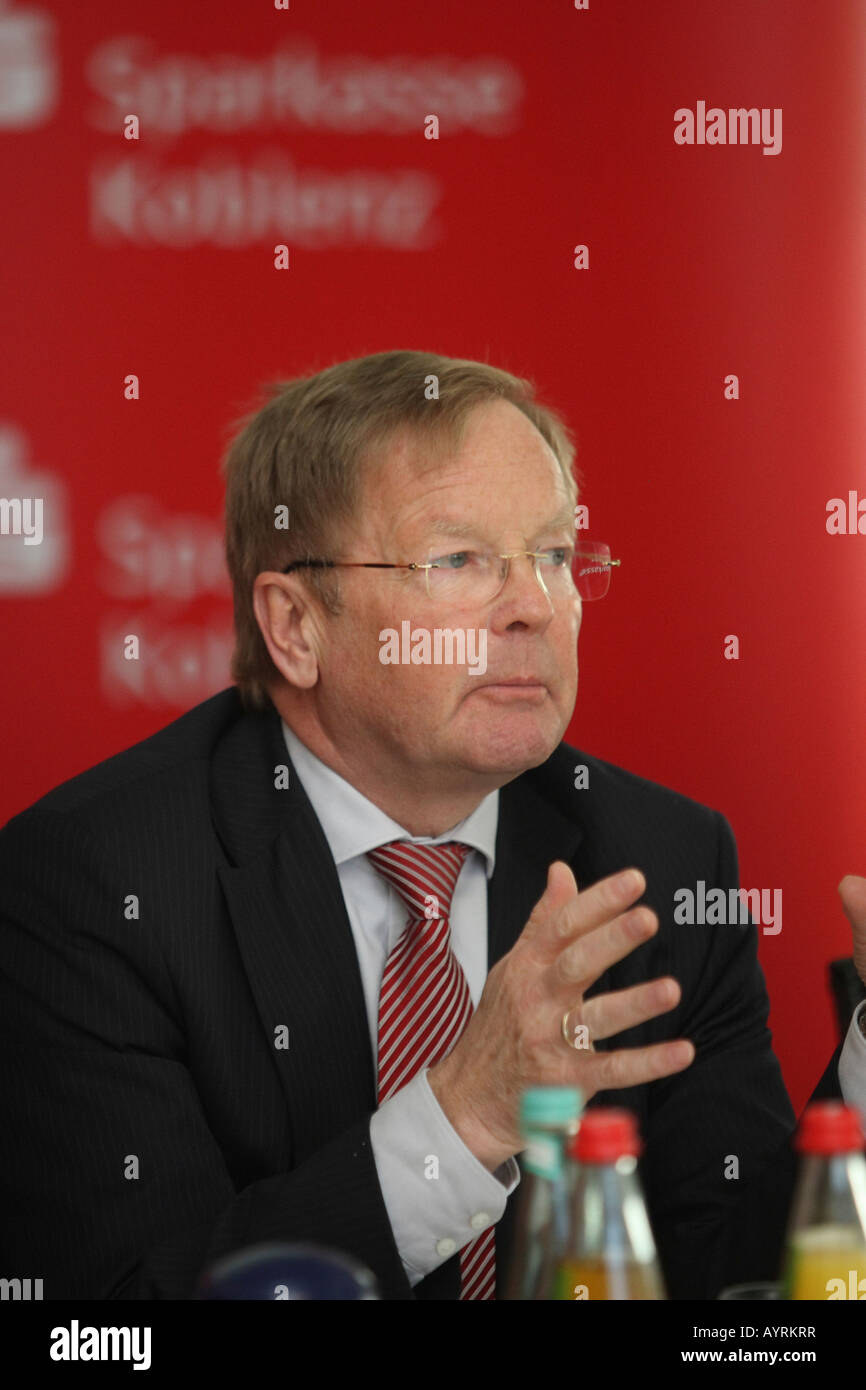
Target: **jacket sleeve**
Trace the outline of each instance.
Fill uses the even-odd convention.
[[[688,1037],[696,1047],[696,1058],[686,1071],[650,1087],[648,1165],[656,1226],[665,1233],[663,1255],[672,1298],[715,1298],[726,1285],[776,1277],[791,1195],[794,1162],[790,1142],[795,1119],[768,1028],[769,999],[757,953],[757,926],[749,923],[673,925],[672,971],[683,989],[670,1037]],[[729,823],[715,812],[718,854],[714,878],[707,874],[707,887],[738,888],[737,846]]]
[[[371,1150],[368,1115],[293,1169],[235,1189],[222,1150],[211,1131],[187,1063],[183,1020],[160,946],[135,920],[132,898],[118,884],[95,837],[72,815],[32,808],[10,821],[0,834],[0,1179],[3,1195],[0,1258],[6,1277],[42,1278],[45,1299],[181,1299],[191,1297],[199,1271],[220,1256],[260,1242],[309,1240],[353,1255],[374,1271],[383,1298],[413,1299],[391,1230]]]
[[[809,1104],[824,1100],[844,1100],[842,1092],[838,1069],[844,1045],[844,1041],[838,1044],[818,1082],[810,1098]]]

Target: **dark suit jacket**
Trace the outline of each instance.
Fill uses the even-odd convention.
[[[838,1074],[838,1067],[844,1042],[839,1043],[811,1098],[813,1102],[818,1100],[843,1099]]]
[[[456,1254],[411,1290],[387,1217],[368,1136],[377,1082],[355,949],[335,866],[322,829],[293,770],[288,790],[275,790],[275,766],[290,764],[277,713],[246,713],[233,686],[209,699],[151,737],[63,784],[9,822],[0,835],[0,1070],[3,1123],[0,1273],[43,1278],[45,1298],[186,1298],[203,1266],[220,1255],[264,1240],[312,1240],[349,1252],[373,1269],[386,1299],[451,1299],[460,1291]],[[645,1146],[640,1168],[670,1296],[712,1298],[725,1282],[774,1274],[791,1184],[788,1142],[795,1121],[767,1028],[768,999],[756,954],[756,928],[673,925],[674,892],[699,880],[727,888],[739,882],[734,837],[722,814],[562,743],[547,762],[501,789],[495,873],[489,883],[488,969],[512,947],[542,891],[551,860],[567,860],[582,888],[627,865],[639,865],[648,880],[644,901],[659,914],[660,932],[596,982],[594,993],[670,973],[683,987],[678,1009],[598,1047],[633,1046],[686,1035],[696,1044],[696,1060],[684,1073],[637,1088],[598,1094],[593,1104],[622,1104],[636,1111]],[[507,1272],[518,1186],[497,1229],[498,1293]],[[743,1237],[734,1216],[758,1196],[762,1220]],[[589,788],[574,789],[574,767],[589,767]],[[289,1028],[289,1049],[273,1045],[279,1026]]]

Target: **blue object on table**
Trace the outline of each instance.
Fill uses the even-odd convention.
[[[194,1298],[206,1300],[238,1300],[293,1301],[327,1300],[358,1301],[379,1300],[380,1296],[374,1275],[368,1268],[354,1258],[327,1247],[307,1243],[289,1244],[273,1243],[251,1247],[218,1260],[200,1275]]]

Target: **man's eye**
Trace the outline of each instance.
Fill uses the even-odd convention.
[[[542,552],[545,558],[545,563],[553,567],[566,567],[570,564],[573,551],[571,547],[563,546],[565,547],[551,547]]]
[[[461,569],[471,566],[477,559],[475,552],[461,551],[435,557],[430,562],[437,567],[444,569]]]

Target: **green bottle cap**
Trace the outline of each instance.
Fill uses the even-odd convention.
[[[521,1131],[525,1133],[537,1125],[553,1125],[566,1124],[578,1118],[583,1107],[583,1097],[579,1089],[574,1087],[549,1086],[527,1088],[521,1097],[520,1118]]]

